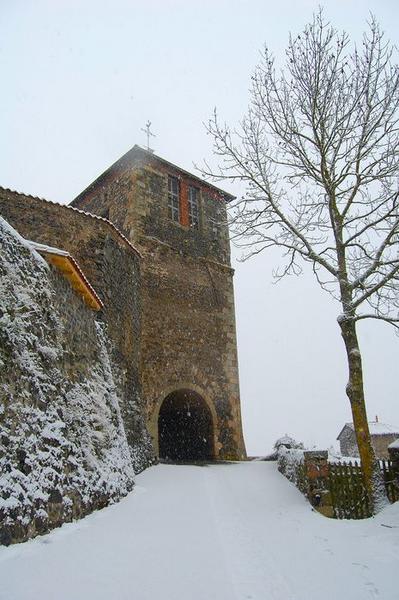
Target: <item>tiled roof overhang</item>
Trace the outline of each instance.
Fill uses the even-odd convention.
[[[27,239],[28,244],[36,251],[40,253],[45,258],[47,262],[58,268],[71,285],[76,292],[81,295],[86,304],[93,310],[98,311],[103,308],[103,303],[89,282],[76,260],[67,252],[63,250],[44,245]]]

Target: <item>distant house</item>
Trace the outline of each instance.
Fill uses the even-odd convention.
[[[390,443],[388,447],[389,448],[397,450],[399,450],[399,438],[397,438],[394,442]]]
[[[396,427],[379,422],[376,416],[376,420],[369,422],[369,426],[372,444],[377,458],[389,458],[388,446],[399,437],[399,427]],[[340,443],[340,451],[343,456],[349,456],[358,457],[359,455],[353,423],[346,423],[337,438]]]

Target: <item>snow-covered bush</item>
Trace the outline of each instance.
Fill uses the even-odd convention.
[[[283,474],[302,491],[305,491],[306,487],[304,464],[304,445],[293,438],[286,435],[277,440],[274,445],[275,452],[278,465],[278,470]]]
[[[271,461],[278,461],[279,456],[279,452],[281,448],[290,449],[304,449],[304,445],[300,442],[297,441],[293,438],[285,434],[285,435],[277,439],[273,447],[273,451],[269,454],[263,457],[262,456],[262,460]]]
[[[274,445],[274,449],[278,451],[281,447],[284,447],[288,449],[298,449],[303,450],[304,446],[302,442],[299,442],[286,434],[285,435],[277,440],[276,441]]]

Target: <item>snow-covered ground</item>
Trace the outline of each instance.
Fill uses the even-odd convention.
[[[65,525],[49,534],[24,544],[0,549],[0,600],[301,600],[398,600],[397,572],[399,563],[399,503],[388,508],[376,518],[363,521],[339,521],[327,519],[314,512],[293,485],[277,472],[275,463],[254,462],[206,466],[155,466],[138,476],[136,488],[119,503],[97,512],[79,522]]]

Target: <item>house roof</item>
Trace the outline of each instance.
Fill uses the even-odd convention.
[[[121,168],[126,168],[138,159],[142,158],[160,163],[173,170],[181,172],[191,179],[196,181],[203,186],[205,186],[215,191],[224,198],[227,203],[235,199],[234,196],[192,173],[189,172],[159,156],[150,151],[146,150],[138,145],[134,145],[131,149],[115,162],[73,200],[71,206],[78,202],[89,192],[91,192],[104,182],[108,178],[120,171]]]
[[[370,435],[399,435],[399,427],[392,426],[387,424],[381,423],[378,421],[371,421],[367,424],[369,425]],[[349,422],[344,425],[336,440],[339,440],[341,435],[346,427],[354,431],[354,427],[353,423]]]
[[[29,240],[25,241],[36,251],[43,255],[47,262],[57,267],[68,280],[73,288],[84,300],[87,305],[94,310],[98,311],[103,308],[103,303],[89,282],[76,260],[66,251]]]
[[[113,223],[109,220],[103,217],[96,215],[90,213],[77,208],[71,205],[63,204],[53,201],[39,197],[28,194],[23,193],[0,186],[0,191],[6,192],[7,194],[11,194],[24,197],[49,204],[58,206],[64,209],[74,211],[89,218],[98,220],[104,222],[111,230],[115,232],[122,241],[141,258],[142,256],[138,249],[133,245]]]

